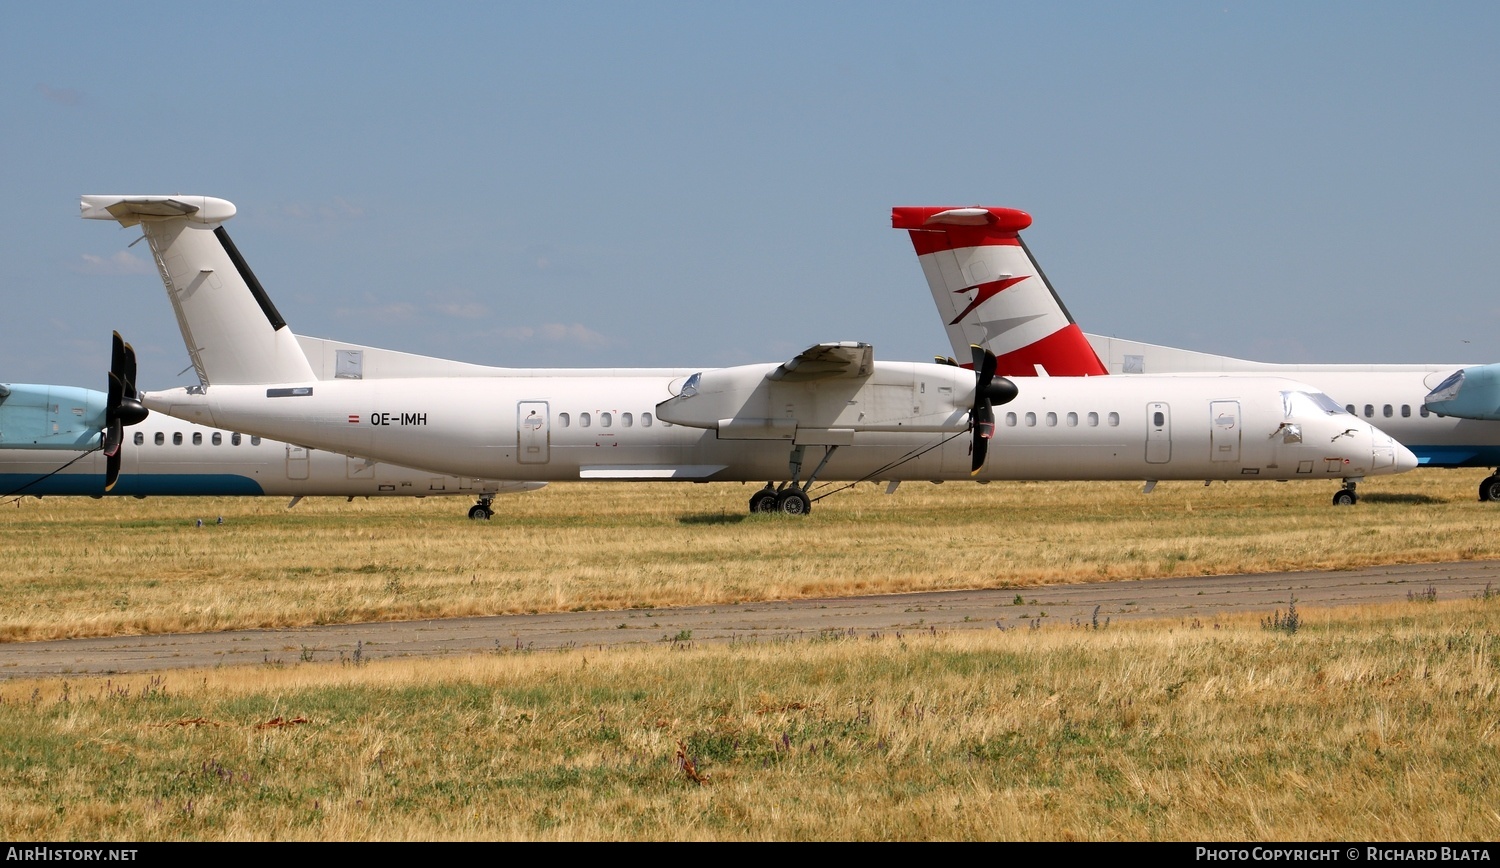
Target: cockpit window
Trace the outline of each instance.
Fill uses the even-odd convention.
[[[703,373],[699,372],[690,376],[684,383],[679,393],[680,397],[691,397],[697,394],[700,381]]]
[[[1301,415],[1347,415],[1347,410],[1332,400],[1325,392],[1283,391],[1282,394],[1284,414],[1288,419]]]

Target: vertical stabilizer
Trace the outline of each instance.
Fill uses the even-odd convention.
[[[1029,213],[1013,209],[990,207],[895,207],[892,212],[892,228],[908,230],[956,358],[966,358],[974,344],[994,352],[999,376],[1082,376],[1108,373],[1020,238],[1020,231],[1032,225]]]
[[[314,375],[297,341],[223,228],[223,223],[235,215],[235,205],[224,200],[200,196],[130,196],[90,195],[82,197],[81,208],[84,219],[113,219],[126,227],[139,225],[144,232],[176,316],[192,363],[201,384],[262,384],[312,381]]]

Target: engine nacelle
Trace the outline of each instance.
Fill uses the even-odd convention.
[[[1424,398],[1424,404],[1433,412],[1443,416],[1477,420],[1500,421],[1500,363],[1459,369],[1443,381]]]
[[[76,387],[22,384],[0,384],[0,448],[82,450],[96,446],[105,421],[106,395],[102,392]]]

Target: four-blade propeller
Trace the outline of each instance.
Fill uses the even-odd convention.
[[[136,375],[136,357],[133,349],[116,330],[113,334],[112,355],[108,386],[105,425],[103,432],[103,451],[106,457],[106,472],[105,491],[110,491],[118,480],[121,465],[120,452],[126,426],[137,424],[147,417],[148,411],[140,402],[135,383]]]
[[[1019,391],[1014,382],[1005,377],[996,378],[997,360],[993,352],[977,345],[971,345],[972,355],[972,367],[977,376],[974,404],[970,412],[970,427],[973,432],[971,476],[979,474],[986,462],[988,441],[993,438],[995,427],[994,405],[1009,403],[1018,396]],[[953,357],[936,356],[935,361],[939,364],[959,366]]]

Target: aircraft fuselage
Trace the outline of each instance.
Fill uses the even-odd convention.
[[[675,397],[684,379],[680,371],[613,376],[422,378],[358,381],[324,380],[274,386],[223,385],[146,393],[142,401],[154,411],[325,449],[457,476],[508,480],[647,479],[709,481],[786,479],[790,452],[800,444],[818,461],[826,446],[840,446],[819,475],[823,480],[1090,479],[1096,480],[1357,478],[1394,470],[1403,459],[1394,443],[1347,414],[1315,404],[1309,388],[1291,380],[1231,377],[1115,378],[1019,378],[1020,397],[996,409],[996,431],[985,468],[971,477],[966,413],[949,411],[942,425],[923,430],[852,430],[842,435],[785,425],[754,433],[671,424],[661,420],[659,406]],[[915,364],[914,394],[934,394],[967,378],[972,392],[972,372]],[[774,418],[775,408],[740,405],[723,419]]]

